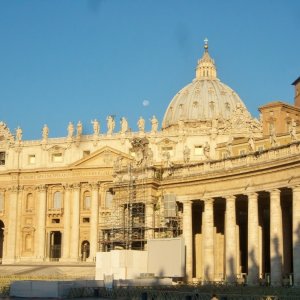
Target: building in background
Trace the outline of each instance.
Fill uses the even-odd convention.
[[[186,280],[213,281],[235,281],[247,277],[247,282],[254,285],[267,279],[274,285],[279,285],[287,280],[300,286],[300,157],[299,126],[300,122],[299,77],[294,83],[296,92],[294,106],[278,101],[269,103],[261,107],[259,120],[252,117],[237,93],[218,79],[214,60],[210,57],[206,40],[202,57],[197,63],[195,79],[175,95],[165,113],[161,128],[155,116],[151,119],[151,131],[145,132],[145,121],[141,116],[138,120],[136,133],[130,129],[127,120],[123,116],[119,132],[115,132],[115,121],[113,116],[108,116],[106,122],[107,132],[102,131],[98,120],[92,120],[93,135],[82,135],[82,123],[69,123],[67,137],[49,138],[47,125],[43,126],[41,140],[23,141],[21,127],[13,134],[4,122],[0,124],[0,256],[3,264],[58,261],[63,262],[94,261],[97,252],[124,249],[145,250],[149,239],[178,237],[183,235],[185,243],[185,268]]]

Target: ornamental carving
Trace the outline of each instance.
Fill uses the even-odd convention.
[[[9,129],[5,123],[1,121],[0,124],[0,144],[3,143],[12,144],[14,142],[14,138]]]
[[[246,109],[245,107],[238,103],[230,119],[226,121],[223,127],[225,132],[245,132],[249,133],[249,132],[253,133],[254,132],[261,133],[262,131],[262,126],[260,122],[256,119],[253,119],[250,114]]]

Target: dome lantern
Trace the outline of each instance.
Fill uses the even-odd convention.
[[[217,79],[217,73],[215,63],[213,59],[210,56],[208,52],[208,41],[207,37],[204,41],[204,53],[202,57],[198,62],[196,69],[196,79],[200,80],[205,79]]]

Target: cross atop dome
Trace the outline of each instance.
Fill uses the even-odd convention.
[[[204,40],[204,47],[206,53],[208,50],[208,40],[206,37]]]

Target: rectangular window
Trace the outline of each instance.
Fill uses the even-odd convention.
[[[55,153],[53,154],[52,155],[52,162],[61,162],[63,161],[63,157],[62,153]]]
[[[83,150],[83,158],[84,158],[90,155],[90,151],[89,150],[85,150],[84,152]]]
[[[5,152],[0,152],[0,165],[5,165]]]
[[[60,219],[58,219],[54,218],[56,219],[52,219],[52,223],[60,223]]]
[[[264,150],[264,146],[258,146],[257,148],[257,152],[258,151],[260,152]]]
[[[86,217],[85,217],[82,219],[83,223],[89,223],[90,222],[90,218]]]
[[[113,197],[113,193],[111,191],[107,191],[106,193],[105,202],[105,206],[106,208],[110,208],[112,205]]]
[[[174,156],[174,151],[173,147],[162,147],[162,152],[164,153],[165,152],[169,152],[169,153],[171,157]]]
[[[31,164],[35,164],[36,160],[36,158],[34,154],[30,155],[28,157],[28,163]]]
[[[201,146],[195,146],[194,151],[194,155],[200,156],[203,155],[203,147]]]

